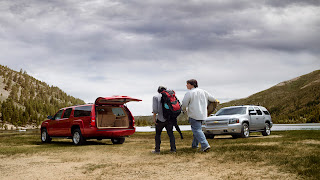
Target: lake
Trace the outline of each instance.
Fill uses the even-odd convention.
[[[320,130],[320,123],[306,123],[304,124],[274,124],[272,128],[271,127],[271,131],[279,131],[296,130]],[[155,130],[156,129],[149,126],[144,126],[146,127],[136,127],[136,132],[154,132]],[[189,125],[179,125],[181,131],[187,131],[191,130],[191,126]],[[165,128],[164,129],[165,131]],[[175,131],[175,128],[174,129]]]
[[[306,123],[304,124],[274,124],[272,128],[271,127],[271,131],[278,131],[297,130],[320,130],[320,123]],[[41,132],[38,130],[40,129],[29,129],[25,131],[8,130],[6,131],[1,130],[0,133],[31,133],[37,131]],[[153,128],[149,126],[146,126],[142,127],[136,127],[136,132],[155,132],[155,128],[153,126]],[[181,131],[191,131],[191,126],[189,125],[179,125]],[[165,127],[163,130],[165,131]],[[175,131],[175,128],[174,129]]]

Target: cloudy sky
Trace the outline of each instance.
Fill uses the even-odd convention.
[[[144,100],[127,104],[134,115],[151,115],[151,102],[159,84],[175,90],[181,100],[186,92],[186,80],[193,78],[198,79],[199,87],[207,90],[222,102],[245,97],[273,86],[280,82],[320,69],[320,0],[209,0],[205,1],[195,0],[176,1],[172,0],[132,0],[128,1],[86,0],[0,0],[0,64],[18,71],[22,68],[30,75],[53,86],[57,86],[70,95],[82,99],[87,102],[93,102],[98,96],[127,95]]]

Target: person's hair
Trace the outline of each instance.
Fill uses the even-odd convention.
[[[163,86],[159,86],[158,89],[158,93],[161,93],[163,91],[167,89],[167,88]]]
[[[191,79],[186,82],[191,85],[193,85],[196,89],[198,86],[197,80],[193,79]]]

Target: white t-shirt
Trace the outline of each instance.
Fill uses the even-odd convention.
[[[204,120],[206,117],[207,119],[207,111],[208,101],[213,102],[217,100],[210,94],[206,91],[198,88],[193,88],[187,92],[184,97],[182,103],[182,108],[185,110],[187,107],[188,116],[191,118],[198,120]]]

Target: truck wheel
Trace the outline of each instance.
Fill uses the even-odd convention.
[[[85,141],[84,137],[83,137],[80,129],[75,129],[72,134],[72,140],[74,145],[82,145]]]
[[[111,140],[113,144],[123,144],[125,140],[125,138],[112,138]]]
[[[243,138],[248,138],[250,133],[249,127],[247,123],[243,123],[241,131],[241,135],[239,135]]]
[[[50,136],[48,134],[46,129],[44,128],[42,129],[41,130],[41,139],[42,143],[47,143],[51,142],[52,138],[50,138]]]
[[[265,136],[269,136],[271,134],[271,130],[270,125],[269,123],[265,123],[265,127],[263,132],[262,130],[262,135]]]

